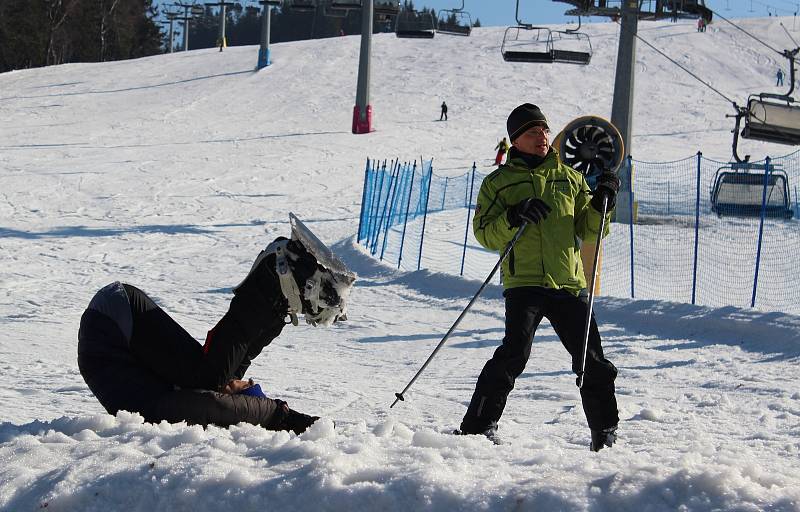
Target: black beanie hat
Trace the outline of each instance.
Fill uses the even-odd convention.
[[[529,103],[525,103],[517,107],[512,111],[507,120],[507,130],[512,144],[516,138],[532,126],[543,126],[549,130],[549,127],[546,118],[538,106]]]

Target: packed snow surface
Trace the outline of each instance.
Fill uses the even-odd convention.
[[[619,368],[620,439],[616,447],[593,454],[567,354],[546,321],[536,335],[531,359],[511,395],[500,425],[502,447],[479,437],[450,435],[463,415],[482,365],[502,339],[504,307],[499,286],[490,286],[401,404],[389,407],[479,287],[480,281],[431,271],[401,272],[375,261],[355,244],[365,158],[435,159],[437,172],[463,174],[475,161],[486,172],[509,111],[522,101],[540,104],[556,128],[583,114],[610,115],[618,33],[617,24],[586,24],[595,52],[590,66],[509,65],[501,60],[502,28],[475,29],[472,37],[414,41],[383,34],[374,37],[371,98],[377,131],[366,136],[350,134],[360,38],[350,37],[273,45],[274,65],[256,73],[257,47],[202,50],[122,62],[68,65],[0,74],[0,329],[0,510],[107,511],[415,510],[800,511],[800,390],[796,380],[800,351],[800,317],[780,312],[601,297],[596,303],[606,354]],[[346,322],[329,328],[291,327],[255,361],[249,373],[270,395],[324,418],[301,436],[243,424],[228,428],[144,423],[138,414],[107,415],[83,382],[75,360],[79,317],[97,288],[117,279],[143,288],[198,339],[216,322],[261,247],[289,231],[288,211],[296,212],[359,275]],[[730,103],[641,44],[637,52],[633,155],[651,161],[681,159],[697,151],[727,161],[730,150]],[[752,92],[782,92],[773,85],[780,57],[733,28],[717,22],[702,35],[689,23],[640,23],[640,34],[740,103]],[[743,26],[777,48],[791,46],[777,18],[743,20]],[[748,154],[786,154],[786,148],[746,141]],[[450,121],[438,123],[440,101],[448,101]]]

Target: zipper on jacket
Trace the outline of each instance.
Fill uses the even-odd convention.
[[[510,276],[514,276],[515,274],[515,251],[513,247],[512,246],[509,256],[509,272]]]

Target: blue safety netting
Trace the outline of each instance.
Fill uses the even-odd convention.
[[[621,193],[617,201],[626,201],[634,222],[612,222],[610,235],[604,241],[599,275],[601,295],[673,301],[713,306],[734,306],[800,312],[800,281],[795,270],[800,246],[800,210],[797,199],[797,185],[800,180],[800,154],[744,164],[715,161],[699,155],[671,162],[648,162],[629,159],[623,164],[622,173],[632,168],[633,182],[630,193]],[[404,270],[428,269],[484,280],[496,262],[499,254],[482,248],[472,235],[471,223],[475,202],[484,175],[473,166],[457,176],[440,176],[433,172],[432,160],[406,163],[369,160],[367,164],[358,238],[371,254]]]

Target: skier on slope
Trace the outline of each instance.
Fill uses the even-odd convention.
[[[186,422],[190,424],[227,426],[243,422],[259,425],[271,430],[291,430],[299,434],[320,418],[293,411],[283,400],[267,398],[251,380],[241,381],[252,360],[282,332],[287,314],[296,326],[298,313],[303,313],[308,324],[327,326],[336,321],[345,319],[347,298],[355,275],[334,271],[320,263],[319,251],[312,254],[307,240],[296,237],[294,224],[292,240],[280,237],[260,253],[248,275],[235,289],[228,311],[208,333],[202,346],[142,291],[132,285],[114,282],[97,292],[81,319],[78,337],[78,363],[81,374],[92,392],[111,415],[122,409],[140,413],[147,422]]]
[[[549,143],[549,127],[545,116],[537,106],[527,103],[513,109],[506,122],[512,146],[506,163],[484,179],[480,188],[473,221],[473,231],[478,241],[489,250],[503,251],[524,222],[528,225],[502,265],[505,303],[505,337],[481,372],[458,434],[482,434],[496,443],[498,423],[516,379],[522,372],[529,358],[534,334],[542,318],[547,317],[572,359],[572,370],[578,374],[581,367],[584,328],[588,305],[586,280],[584,276],[577,239],[587,243],[596,241],[600,224],[603,196],[608,197],[609,217],[614,206],[620,179],[612,172],[600,174],[595,192],[592,196],[583,175],[562,163],[558,153]],[[617,370],[604,356],[597,326],[592,316],[589,335],[584,384],[580,392],[591,435],[591,449],[595,452],[614,443],[619,419],[614,386]]]
[[[501,141],[494,147],[497,152],[494,164],[499,166],[502,162],[503,158],[506,154],[508,152],[509,146],[508,142],[506,137],[503,137]]]

